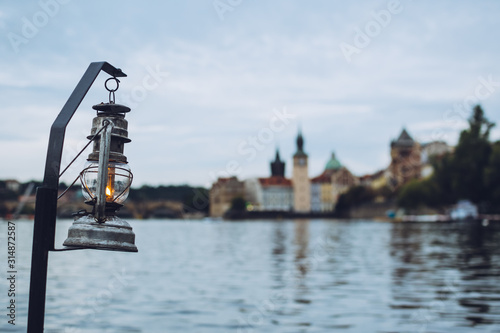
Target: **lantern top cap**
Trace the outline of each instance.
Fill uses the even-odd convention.
[[[106,113],[126,113],[131,111],[132,110],[128,107],[124,105],[112,103],[99,103],[101,104],[94,105],[92,108],[95,110]]]

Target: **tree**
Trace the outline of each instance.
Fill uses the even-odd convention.
[[[490,129],[495,125],[484,116],[484,110],[478,105],[474,107],[472,116],[469,120],[469,128],[461,132],[459,141],[454,153],[450,171],[452,174],[452,188],[459,199],[468,199],[475,203],[479,203],[487,199],[487,193],[484,182],[484,171],[489,161],[491,150],[491,146],[489,140]]]
[[[421,180],[414,179],[412,180],[401,188],[398,194],[397,201],[398,206],[402,207],[406,209],[414,209],[422,206],[435,207],[441,205],[438,196],[437,197],[436,185],[431,179],[427,179]]]
[[[351,188],[346,192],[340,195],[335,208],[335,213],[340,216],[348,216],[350,210],[353,206],[367,202],[373,201],[377,194],[369,187],[359,185]]]
[[[437,208],[455,203],[460,199],[467,199],[477,204],[486,203],[495,196],[500,201],[500,147],[495,147],[492,154],[492,146],[489,140],[490,131],[495,124],[489,121],[485,116],[481,106],[475,106],[469,119],[469,128],[462,131],[454,153],[448,153],[432,160],[434,171],[433,175],[427,180],[411,182],[401,188],[398,197],[398,203],[404,208],[415,208],[420,205],[424,205]]]
[[[490,155],[489,161],[484,171],[484,184],[487,190],[489,198],[489,203],[490,209],[496,213],[500,213],[500,141],[496,141],[492,146],[492,151]]]
[[[473,114],[469,120],[470,127],[469,131],[473,137],[483,139],[487,141],[489,140],[489,135],[491,130],[495,125],[495,123],[491,122],[486,118],[482,109],[480,105],[476,105],[473,110]]]
[[[244,198],[240,197],[234,197],[231,202],[231,206],[230,210],[236,212],[242,212],[246,210],[246,202]]]
[[[205,214],[209,214],[209,191],[204,188],[193,188],[190,193],[184,196],[183,201],[184,208],[185,212],[200,212]]]
[[[453,188],[453,154],[447,153],[442,156],[437,157],[432,159],[431,164],[433,167],[434,171],[429,181],[433,183],[435,192],[434,197],[433,206],[436,207],[444,206],[453,204],[457,201],[457,197],[455,192]]]

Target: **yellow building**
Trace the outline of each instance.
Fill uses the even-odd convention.
[[[315,212],[329,212],[333,211],[340,195],[345,192],[351,187],[358,183],[358,179],[345,167],[337,160],[335,155],[333,152],[331,158],[328,162],[323,173],[315,178],[311,179],[311,210]]]
[[[297,146],[297,151],[293,157],[293,174],[292,178],[294,201],[294,212],[311,212],[311,186],[308,174],[308,156],[303,149],[304,140],[300,131],[296,139]]]
[[[311,210],[314,212],[329,212],[333,211],[334,207],[333,192],[333,187],[331,181],[331,176],[324,172],[322,174],[312,179],[311,180]]]

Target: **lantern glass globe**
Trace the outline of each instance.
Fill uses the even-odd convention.
[[[106,203],[116,203],[122,205],[128,196],[133,177],[129,166],[125,163],[113,162],[108,162],[108,173],[105,193],[106,199]],[[97,201],[98,178],[98,161],[88,161],[86,164],[84,169],[81,174],[80,178],[82,186],[82,190],[85,200],[95,202]]]

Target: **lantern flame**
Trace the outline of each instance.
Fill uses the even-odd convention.
[[[112,194],[111,190],[109,186],[107,186],[105,192],[107,197],[109,198],[113,195]]]

